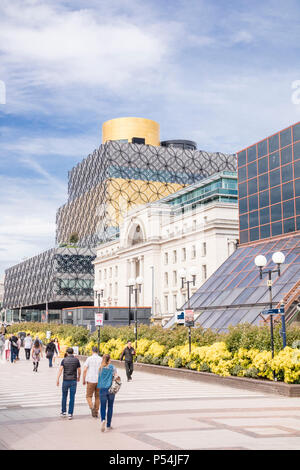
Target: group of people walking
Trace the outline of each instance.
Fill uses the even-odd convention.
[[[6,361],[10,361],[12,363],[16,363],[20,358],[20,350],[23,345],[24,348],[26,360],[30,360],[30,356],[32,357],[33,365],[33,371],[37,372],[40,360],[43,356],[43,343],[37,335],[34,340],[29,333],[23,337],[19,333],[18,335],[12,334],[5,337],[1,332],[0,337],[0,358]],[[45,349],[46,356],[49,361],[49,366],[51,368],[56,357],[59,357],[60,349],[59,343],[57,338],[50,340]]]
[[[112,430],[111,426],[115,396],[116,391],[118,387],[113,388],[113,382],[116,378],[120,388],[120,381],[117,370],[113,364],[111,364],[111,359],[109,354],[105,354],[100,358],[97,347],[93,347],[91,356],[86,359],[83,368],[82,384],[86,387],[86,399],[90,409],[92,417],[98,418],[100,408],[101,432]],[[57,386],[59,386],[61,375],[63,375],[62,388],[61,417],[73,418],[77,385],[81,377],[81,365],[79,359],[74,356],[73,348],[68,348],[60,365],[56,381]],[[23,339],[12,334],[5,338],[4,334],[0,334],[0,355],[5,354],[5,359],[14,363],[19,359],[20,345],[24,346],[26,360],[30,360],[31,355],[33,363],[33,371],[37,372],[41,358],[43,358],[43,344],[37,335],[34,340],[29,333]],[[125,357],[125,365],[127,380],[128,382],[132,381],[133,367],[133,361],[136,353],[129,340],[122,353],[120,357],[121,362]],[[49,367],[52,368],[56,357],[60,356],[60,346],[57,338],[50,340],[45,349],[45,355],[49,362]],[[68,415],[67,414],[67,402],[69,394]]]
[[[86,389],[86,399],[90,409],[92,417],[98,418],[100,408],[101,432],[113,430],[111,426],[115,396],[115,392],[112,388],[114,378],[119,379],[117,370],[113,364],[111,364],[111,359],[109,354],[105,354],[100,358],[97,347],[93,347],[91,356],[86,359],[83,368],[83,377],[82,382]],[[80,361],[74,357],[72,348],[68,348],[66,352],[66,357],[62,360],[57,379],[57,387],[59,384],[61,376],[63,373],[61,418],[67,417],[67,398],[69,393],[68,419],[72,419],[74,410],[76,389],[81,377],[81,368]],[[136,353],[129,340],[122,353],[120,359],[122,361],[125,356],[125,364],[127,380],[132,382],[133,364],[133,358]]]

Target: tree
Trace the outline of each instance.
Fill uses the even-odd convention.
[[[78,234],[75,232],[71,234],[69,239],[69,243],[74,244],[76,244],[78,242],[79,238]]]

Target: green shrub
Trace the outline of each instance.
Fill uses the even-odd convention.
[[[200,371],[203,372],[211,372],[211,370],[207,363],[205,363],[205,362],[201,364],[200,367]]]
[[[252,378],[260,378],[258,374],[258,369],[257,369],[253,367],[253,368],[246,369],[243,374],[245,376],[243,377]]]

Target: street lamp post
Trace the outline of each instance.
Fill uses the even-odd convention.
[[[188,308],[189,310],[190,308],[190,285],[191,283],[194,287],[195,286],[197,269],[195,268],[191,268],[189,272],[189,273],[192,278],[193,279],[189,280],[186,279],[187,275],[185,268],[179,271],[179,275],[181,279],[181,284],[182,290],[186,284],[187,288]],[[189,352],[191,355],[191,326],[189,326]]]
[[[135,315],[134,319],[135,323],[135,349],[137,349],[138,329],[137,309],[138,301],[138,295],[141,291],[141,287],[143,283],[143,278],[139,275],[136,279],[130,278],[128,281],[129,290],[132,294],[134,291],[135,305]]]
[[[128,281],[128,285],[125,287],[128,287],[128,306],[128,326],[132,325],[131,324],[131,298],[133,291],[133,287],[135,283],[135,279],[131,278]]]
[[[282,299],[280,308],[281,310],[281,316],[282,328],[281,332],[283,344],[283,350],[286,346],[286,329],[285,318],[284,303],[284,299],[283,301]]]
[[[95,297],[97,299],[98,305],[98,313],[100,313],[100,299],[103,297],[104,293],[105,285],[103,284],[98,285],[100,286],[96,286],[94,287]],[[100,325],[98,325],[98,354],[100,354]]]
[[[268,269],[263,272],[263,267],[265,267],[267,263],[267,259],[263,255],[259,255],[254,259],[255,264],[259,269],[260,275],[260,279],[262,279],[264,274],[268,275],[269,302],[270,311],[273,307],[272,288],[273,281],[272,280],[272,273],[277,273],[279,277],[281,274],[280,268],[282,263],[283,264],[285,260],[284,254],[280,252],[273,253],[272,259],[273,263],[278,265],[276,270]],[[273,315],[271,312],[270,317],[270,328],[271,342],[272,358],[274,358],[274,338],[273,319]],[[273,370],[273,376],[275,381],[275,373]]]

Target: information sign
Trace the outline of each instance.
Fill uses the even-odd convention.
[[[189,327],[193,327],[194,325],[194,310],[190,309],[186,310],[185,311],[184,317],[185,319],[185,326]]]
[[[95,316],[95,326],[103,326],[103,315],[104,317],[103,313],[96,313]]]

